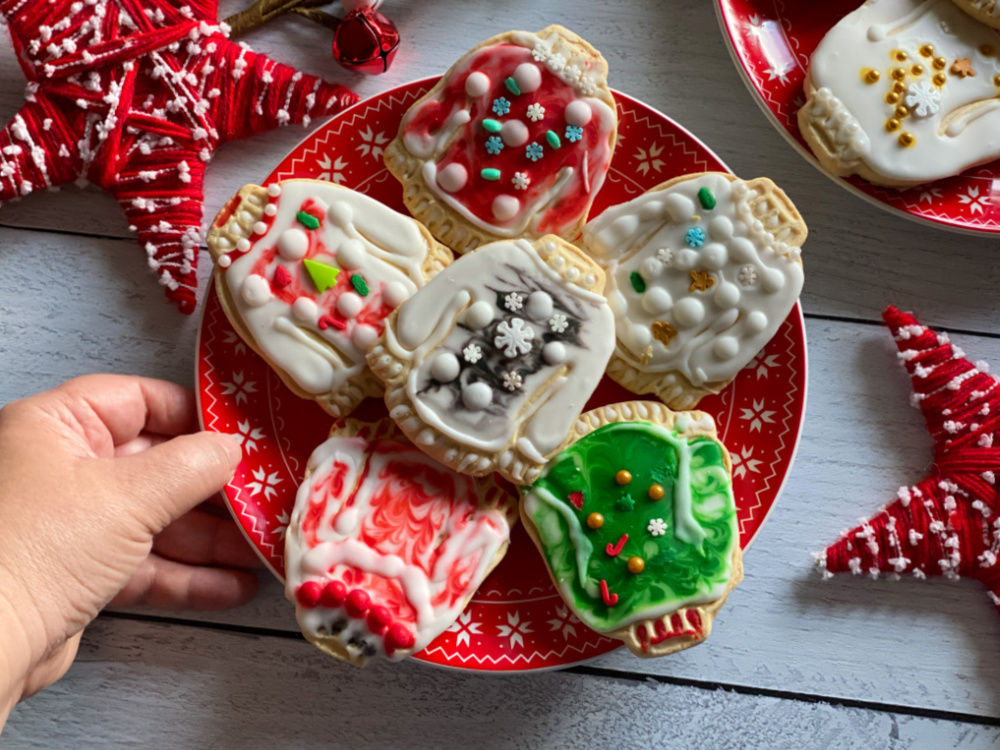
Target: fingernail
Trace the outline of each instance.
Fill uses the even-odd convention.
[[[230,468],[235,469],[239,464],[242,459],[242,437],[235,434],[222,434],[226,439],[224,443],[229,458]]]

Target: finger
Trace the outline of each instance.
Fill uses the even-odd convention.
[[[183,610],[187,609],[207,611],[229,609],[246,604],[255,597],[258,587],[258,580],[254,574],[246,571],[192,566],[164,559],[152,553],[144,562],[126,585],[111,602],[112,606],[146,605],[165,610]]]
[[[170,524],[154,539],[153,550],[156,554],[177,562],[195,565],[210,565],[239,568],[253,568],[262,567],[259,559],[234,522],[228,518],[220,518],[209,513],[195,509]]]
[[[231,478],[241,459],[242,448],[235,438],[226,434],[202,432],[176,437],[134,455],[102,461],[101,470],[112,475],[119,489],[109,501],[119,503],[122,511],[127,511],[141,522],[151,534],[156,535],[171,522],[223,487]]]
[[[171,438],[166,436],[143,432],[135,438],[131,440],[114,447],[114,457],[123,457],[140,453],[164,442]]]
[[[169,436],[184,434],[196,429],[197,421],[194,396],[190,390],[169,382],[132,376],[108,375],[91,375],[71,380],[55,389],[32,398],[38,406],[61,420],[84,437],[98,455],[109,456],[113,447],[134,439],[144,431]]]

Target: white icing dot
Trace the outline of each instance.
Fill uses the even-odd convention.
[[[566,263],[566,260],[562,255],[554,257],[551,262],[551,266],[557,270],[561,271],[565,267]]]
[[[681,270],[688,270],[694,267],[698,260],[698,254],[694,251],[689,249],[685,249],[675,253],[674,264],[672,265]]]
[[[218,265],[222,268],[227,268],[231,265],[232,261],[231,257],[228,255],[221,255],[218,261]]]
[[[663,271],[664,267],[661,261],[654,257],[651,257],[644,260],[640,266],[639,271],[641,275],[647,282],[659,276]]]
[[[467,78],[465,84],[465,92],[471,97],[480,97],[486,94],[490,87],[490,80],[487,75],[479,71],[470,74]]]
[[[282,232],[278,239],[277,246],[280,256],[286,259],[294,261],[303,258],[307,252],[309,247],[309,238],[303,231],[297,228],[291,228]]]
[[[734,238],[729,245],[729,252],[734,261],[739,262],[750,262],[756,260],[756,251],[752,242],[746,238]]]
[[[785,276],[779,271],[773,269],[769,269],[764,272],[761,283],[762,290],[766,293],[773,293],[782,289],[785,284]]]
[[[250,274],[243,282],[241,286],[241,293],[243,298],[248,304],[256,307],[267,303],[271,299],[272,295],[269,283],[265,277],[255,274]]]
[[[240,238],[237,242],[237,249],[242,252],[245,252],[249,250],[251,246],[249,239],[245,238]]]
[[[272,217],[276,215],[278,211],[277,205],[272,203],[268,203],[264,208],[264,214],[270,217]]]
[[[713,296],[716,303],[723,308],[729,308],[734,306],[738,303],[741,296],[739,288],[735,285],[729,282],[723,282],[717,286]]]
[[[738,353],[739,347],[737,340],[731,336],[723,336],[716,341],[714,347],[714,351],[718,359],[727,360],[733,357]]]
[[[328,208],[328,215],[332,222],[341,227],[346,227],[352,223],[354,211],[351,205],[345,201],[336,201]]]
[[[651,221],[659,218],[663,212],[663,205],[661,201],[647,201],[639,210],[639,218],[644,221]]]
[[[762,311],[755,311],[750,313],[746,321],[746,329],[752,334],[761,333],[766,327],[768,322],[767,317]]]
[[[267,194],[272,197],[278,197],[281,193],[281,189],[280,185],[276,183],[273,183],[268,186],[267,190]]]
[[[318,317],[318,307],[313,299],[308,297],[302,296],[295,300],[292,306],[292,313],[298,319],[304,322],[315,322]]]
[[[571,102],[566,106],[565,113],[565,117],[568,124],[581,127],[588,124],[593,114],[591,107],[584,101],[578,99]]]
[[[514,217],[520,208],[520,202],[514,196],[506,195],[499,195],[493,200],[492,209],[495,218],[500,221],[506,221]]]
[[[695,206],[693,201],[689,198],[678,193],[672,193],[664,199],[665,210],[675,222],[683,222],[690,221],[695,212]]]
[[[703,304],[698,300],[691,297],[687,297],[677,302],[673,308],[673,316],[678,327],[685,328],[690,328],[700,323],[704,318],[705,312]]]
[[[593,286],[596,282],[596,276],[593,274],[586,274],[582,280],[583,285],[585,288],[589,288]]]
[[[630,324],[627,330],[627,334],[630,347],[636,351],[644,351],[652,342],[652,334],[650,328],[644,325],[638,324]]]
[[[366,253],[364,243],[357,239],[349,239],[340,244],[336,252],[336,259],[339,266],[344,269],[355,269],[360,267],[363,263]]]
[[[338,297],[337,302],[337,309],[340,314],[347,318],[354,318],[359,314],[364,305],[362,298],[357,294],[353,292],[345,292]]]
[[[268,227],[263,221],[259,221],[254,224],[253,230],[255,234],[266,234]]]
[[[551,296],[543,291],[536,291],[531,293],[528,297],[525,310],[528,316],[537,321],[547,321],[551,316],[553,312],[553,302]]]
[[[728,255],[726,247],[720,243],[710,243],[702,248],[700,252],[700,264],[711,270],[717,270],[722,268],[726,263],[728,259]]]
[[[409,298],[409,292],[403,283],[396,281],[392,281],[386,286],[382,294],[382,300],[384,304],[392,308],[396,308]]]
[[[374,327],[367,325],[358,325],[354,330],[352,334],[352,342],[360,351],[367,351],[371,346],[379,337],[378,331]]]
[[[641,306],[648,312],[655,315],[664,313],[670,309],[673,303],[670,293],[663,287],[656,286],[648,288],[641,298]]]
[[[526,124],[519,120],[508,120],[501,126],[500,136],[505,144],[512,147],[517,147],[526,143],[529,137],[529,132]]]
[[[709,235],[712,239],[719,240],[726,240],[732,237],[734,229],[732,222],[729,218],[722,216],[714,217],[709,223],[708,228]]]
[[[451,353],[440,353],[434,360],[431,365],[430,373],[433,378],[442,383],[447,383],[452,381],[458,376],[460,369],[460,365],[456,356]]]
[[[462,398],[464,406],[470,410],[482,410],[489,406],[492,401],[492,390],[490,386],[483,382],[476,382],[464,386],[462,390]]]
[[[437,174],[437,183],[443,190],[449,193],[453,193],[463,188],[466,184],[468,180],[468,173],[466,168],[460,163],[452,163],[447,166]]]
[[[491,304],[485,301],[477,301],[465,312],[464,321],[465,326],[472,330],[478,330],[486,327],[494,319],[494,310]]]
[[[539,88],[541,84],[541,72],[535,63],[522,63],[514,71],[513,77],[519,89],[523,93],[528,93],[533,92]]]
[[[545,259],[555,251],[556,247],[553,242],[549,241],[542,244],[538,251],[541,258]]]
[[[569,267],[565,273],[565,277],[569,282],[575,283],[579,278],[582,272],[576,267]]]
[[[544,346],[542,352],[542,356],[545,362],[550,365],[555,365],[559,364],[565,360],[566,352],[564,344],[558,341],[551,341]]]

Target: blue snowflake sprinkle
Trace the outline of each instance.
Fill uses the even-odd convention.
[[[526,147],[526,155],[531,161],[535,162],[543,156],[543,148],[540,144],[533,142]]]
[[[685,241],[689,247],[698,248],[704,244],[706,236],[704,230],[699,227],[693,227],[686,232]]]
[[[575,142],[581,140],[583,131],[582,127],[570,125],[566,127],[565,134],[566,141]]]
[[[510,110],[510,103],[505,97],[501,97],[494,100],[492,110],[495,114],[500,116],[508,114]]]
[[[490,136],[486,142],[486,149],[489,154],[496,155],[500,153],[504,147],[504,143],[499,136]]]

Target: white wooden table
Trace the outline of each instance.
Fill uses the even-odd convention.
[[[996,240],[963,237],[911,224],[861,202],[814,170],[784,142],[757,108],[729,60],[710,0],[506,0],[388,0],[384,9],[398,24],[406,43],[389,75],[353,80],[330,61],[328,32],[291,18],[250,36],[254,49],[369,94],[442,70],[469,46],[499,31],[565,23],[594,43],[610,61],[612,84],[664,111],[696,134],[741,176],[772,176],[794,199],[810,226],[805,295],[811,374],[807,420],[798,458],[780,502],[746,558],[746,579],[729,600],[707,645],[664,659],[643,662],[620,651],[566,672],[500,678],[453,673],[415,664],[359,670],[323,658],[300,638],[279,586],[266,576],[259,600],[240,611],[208,617],[163,617],[154,612],[106,613],[86,633],[77,663],[62,682],[15,710],[0,743],[5,748],[80,748],[137,745],[201,748],[589,747],[948,748],[992,747],[1000,743],[1000,620],[978,584],[837,578],[823,583],[813,571],[811,554],[923,473],[932,457],[920,415],[908,406],[908,384],[878,313],[889,302],[918,312],[925,322],[945,328],[970,355],[1000,364],[1000,327],[995,320],[1000,264]],[[115,203],[105,193],[68,189],[0,209],[0,403],[50,387],[74,375],[102,371],[145,374],[191,384],[197,319],[181,317],[165,303]],[[223,148],[208,171],[206,211],[211,216],[239,185],[261,179],[303,134],[287,129]],[[6,38],[0,41],[0,120],[9,120],[20,104],[24,84]]]

